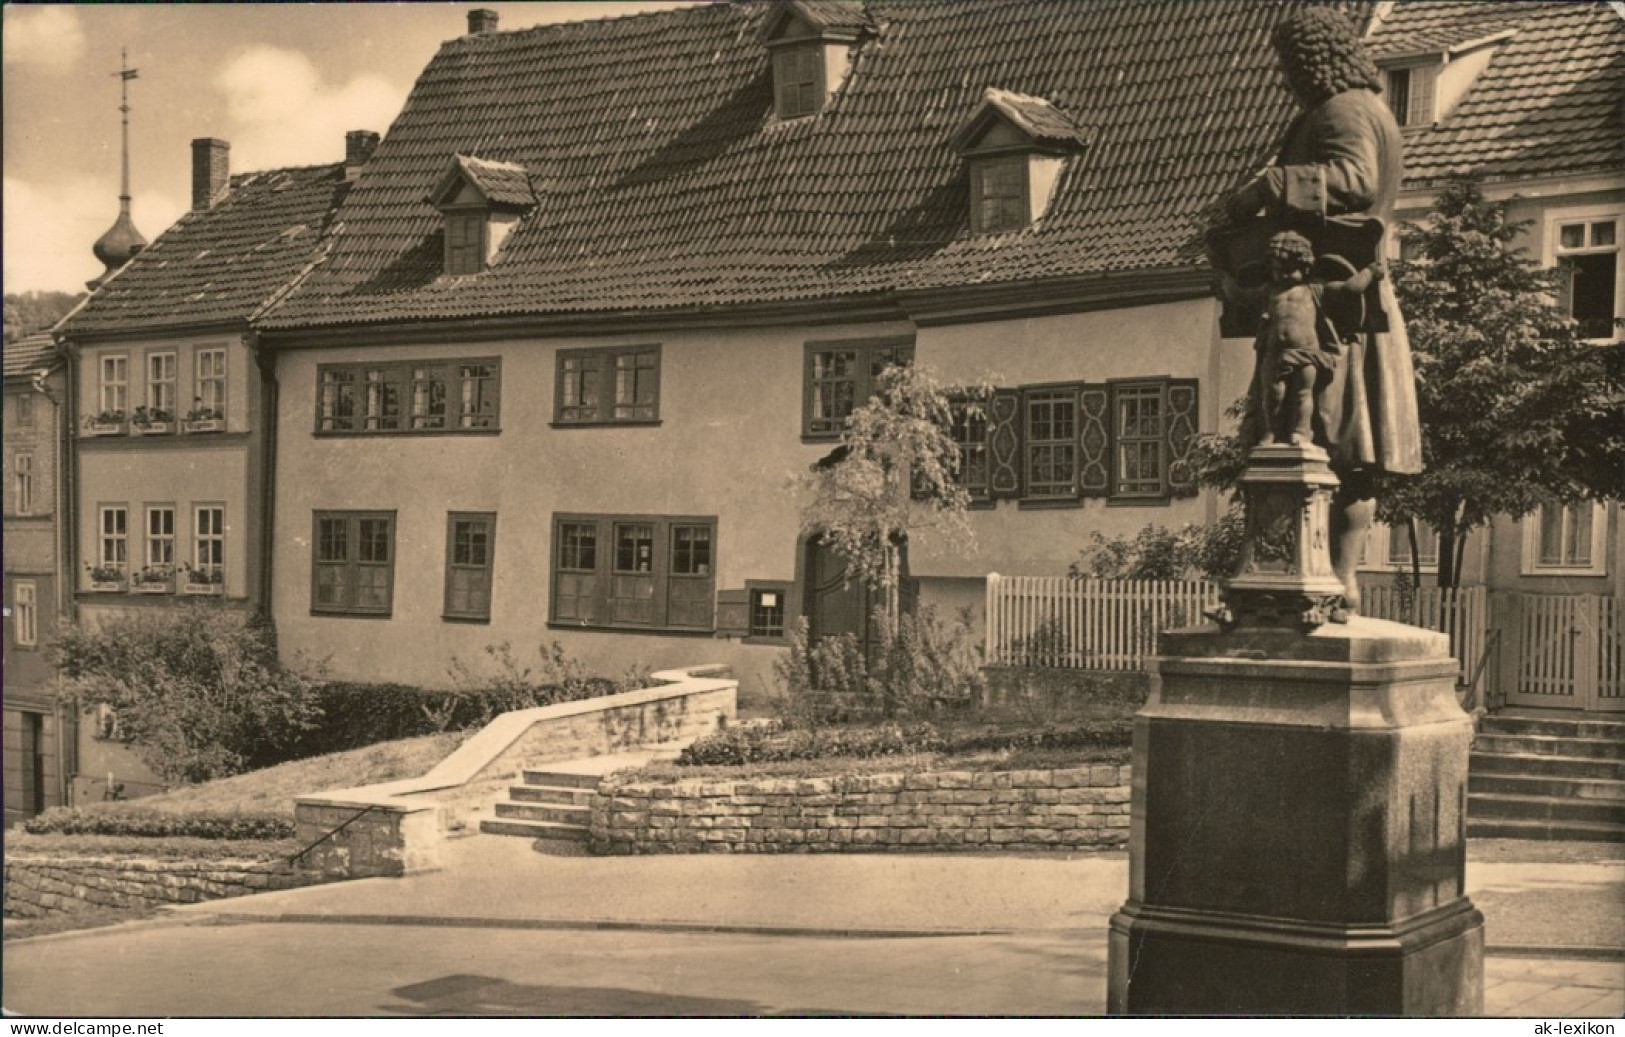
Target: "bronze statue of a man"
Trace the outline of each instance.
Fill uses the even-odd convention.
[[[1383,232],[1389,225],[1403,173],[1400,129],[1380,95],[1381,78],[1347,19],[1329,8],[1296,9],[1277,25],[1271,37],[1288,87],[1302,110],[1289,129],[1275,163],[1225,199],[1231,252],[1216,261],[1226,273],[1243,267],[1237,252],[1262,252],[1271,237],[1283,230],[1299,231],[1313,243],[1317,260],[1349,274],[1375,266],[1378,274],[1366,280],[1352,333],[1340,337],[1337,362],[1316,368],[1311,427],[1314,443],[1326,449],[1340,484],[1331,502],[1331,558],[1349,613],[1359,612],[1359,591],[1354,572],[1375,510],[1375,478],[1382,473],[1418,473],[1423,466],[1412,360],[1404,324],[1388,280],[1380,276]],[[1268,422],[1251,422],[1255,441],[1270,438]],[[1265,254],[1253,259],[1254,270],[1268,268]],[[1260,313],[1244,331],[1253,334]],[[1227,335],[1238,325],[1227,320]]]

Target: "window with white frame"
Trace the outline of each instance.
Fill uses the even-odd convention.
[[[100,363],[99,397],[100,415],[110,420],[121,420],[127,416],[129,404],[129,363],[128,356],[120,354],[102,356]]]
[[[177,392],[177,358],[175,353],[167,351],[146,354],[146,405],[153,419],[159,421],[172,420],[176,410]]]
[[[222,348],[207,348],[197,351],[195,358],[195,396],[192,420],[223,420],[226,401],[226,350]]]
[[[1411,543],[1409,526],[1404,521],[1389,525],[1374,521],[1361,548],[1359,568],[1370,571],[1392,572],[1397,567],[1409,571],[1413,568]],[[1418,567],[1423,572],[1436,572],[1438,564],[1438,536],[1433,527],[1424,521],[1416,520]]]
[[[1625,292],[1625,270],[1621,269],[1620,256],[1623,217],[1619,212],[1577,211],[1570,214],[1554,214],[1549,223],[1550,259],[1560,274],[1559,287],[1560,303],[1579,323],[1582,336],[1589,339],[1612,340],[1620,337],[1619,318],[1625,314],[1621,297]]]
[[[1606,575],[1606,559],[1605,555],[1607,512],[1603,505],[1590,502],[1580,502],[1575,504],[1548,503],[1523,519],[1523,574],[1528,575]]]
[[[1411,67],[1390,69],[1386,73],[1385,96],[1398,124],[1406,128],[1430,126],[1435,121],[1435,86],[1438,69],[1437,65],[1416,65]]]
[[[121,574],[127,570],[128,560],[128,506],[121,504],[99,506],[99,566],[104,569],[116,570]]]
[[[20,648],[32,648],[38,645],[38,621],[37,588],[34,580],[18,580],[13,583],[13,645]]]
[[[173,570],[175,563],[175,508],[170,505],[148,505],[146,509],[145,566],[149,569],[165,571]]]
[[[23,515],[32,514],[34,506],[33,457],[27,453],[19,453],[13,457],[13,487],[14,491],[13,506],[16,514]]]
[[[461,362],[443,361],[321,365],[318,377],[318,433],[393,433],[494,430],[499,427],[500,389],[500,362],[494,358]]]
[[[194,546],[192,563],[194,571],[214,577],[223,574],[225,537],[224,506],[215,504],[203,504],[194,506],[194,525],[193,530]]]

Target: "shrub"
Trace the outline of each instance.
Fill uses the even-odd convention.
[[[96,629],[68,628],[53,647],[53,657],[73,691],[87,707],[108,706],[117,717],[119,733],[155,772],[172,781],[196,782],[229,775],[284,760],[302,732],[312,727],[320,713],[312,683],[278,663],[274,634],[267,622],[243,617],[216,604],[199,602],[172,609],[150,610],[105,621]]]
[[[909,725],[889,724],[867,727],[838,727],[777,729],[757,726],[734,727],[699,739],[685,748],[674,761],[680,766],[732,765],[818,759],[832,757],[872,758],[941,751],[944,745],[941,733],[930,723],[918,722]]]
[[[478,675],[459,659],[453,658],[448,672],[458,690],[473,706],[475,719],[464,727],[483,724],[501,713],[596,697],[650,686],[651,680],[647,668],[629,670],[617,680],[589,675],[583,663],[570,657],[558,641],[538,645],[536,668],[523,665],[508,642],[485,645],[485,653],[494,663],[496,673],[491,676]],[[457,714],[455,710],[447,714],[448,720]]]
[[[218,840],[275,840],[293,838],[295,831],[294,822],[287,817],[269,814],[181,814],[126,808],[115,812],[88,810],[77,808],[53,808],[23,822],[24,831],[33,834],[128,836],[151,838],[181,837]]]

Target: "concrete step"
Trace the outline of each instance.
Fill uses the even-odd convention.
[[[518,836],[541,840],[573,842],[585,842],[588,833],[585,826],[543,821],[501,819],[503,820],[482,820],[480,827],[481,832],[487,834]]]
[[[1537,718],[1500,714],[1483,716],[1479,729],[1486,733],[1520,735],[1536,735],[1625,741],[1625,718],[1617,720],[1588,716],[1584,718],[1552,717]]]
[[[528,785],[556,788],[577,788],[590,790],[596,789],[603,779],[601,774],[525,769],[523,773],[523,782]]]
[[[1590,824],[1611,825],[1625,830],[1625,803],[1608,801],[1493,793],[1475,793],[1468,796],[1468,815],[1470,819],[1507,819],[1558,822],[1582,822]]]
[[[589,805],[594,792],[590,789],[572,788],[552,788],[539,786],[520,785],[509,787],[509,800],[518,802],[540,803],[585,806]]]
[[[1470,757],[1470,773],[1540,775],[1574,779],[1625,780],[1625,760],[1613,760],[1583,757],[1506,753],[1492,753],[1475,750]]]
[[[1535,774],[1511,773],[1484,773],[1476,770],[1470,771],[1468,787],[1470,793],[1540,796],[1619,803],[1625,803],[1625,781],[1604,779],[1574,779]]]
[[[1469,819],[1466,832],[1470,838],[1500,838],[1560,841],[1625,842],[1625,826],[1572,821],[1521,820],[1504,818]]]
[[[540,821],[577,826],[585,830],[590,819],[590,809],[585,806],[505,802],[495,803],[495,816],[500,819]]]
[[[1625,760],[1625,741],[1608,738],[1573,738],[1542,735],[1516,735],[1479,732],[1473,739],[1473,750],[1481,752],[1507,754],[1548,755],[1602,759]]]

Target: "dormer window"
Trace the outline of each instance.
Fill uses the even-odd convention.
[[[1399,125],[1408,130],[1431,126],[1445,117],[1463,98],[1477,77],[1488,65],[1498,45],[1513,36],[1516,30],[1509,28],[1486,32],[1477,23],[1459,28],[1455,37],[1430,33],[1425,40],[1409,33],[1379,39],[1374,55],[1383,75],[1384,96]]]
[[[457,154],[427,201],[441,211],[443,219],[443,272],[449,276],[477,274],[489,267],[512,228],[534,207],[536,201],[527,171],[521,166]]]
[[[1389,105],[1398,124],[1404,128],[1427,126],[1436,121],[1435,88],[1438,65],[1417,65],[1411,67],[1386,70],[1385,76],[1385,90]]]
[[[951,137],[950,144],[965,157],[969,174],[971,231],[977,235],[1023,229],[1044,215],[1069,156],[1087,144],[1086,135],[1067,114],[1047,100],[989,88],[978,106]]]
[[[814,3],[793,0],[776,5],[763,24],[759,38],[770,51],[776,115],[781,121],[816,115],[840,88],[850,71],[854,47],[873,30],[862,3],[825,1]]]

